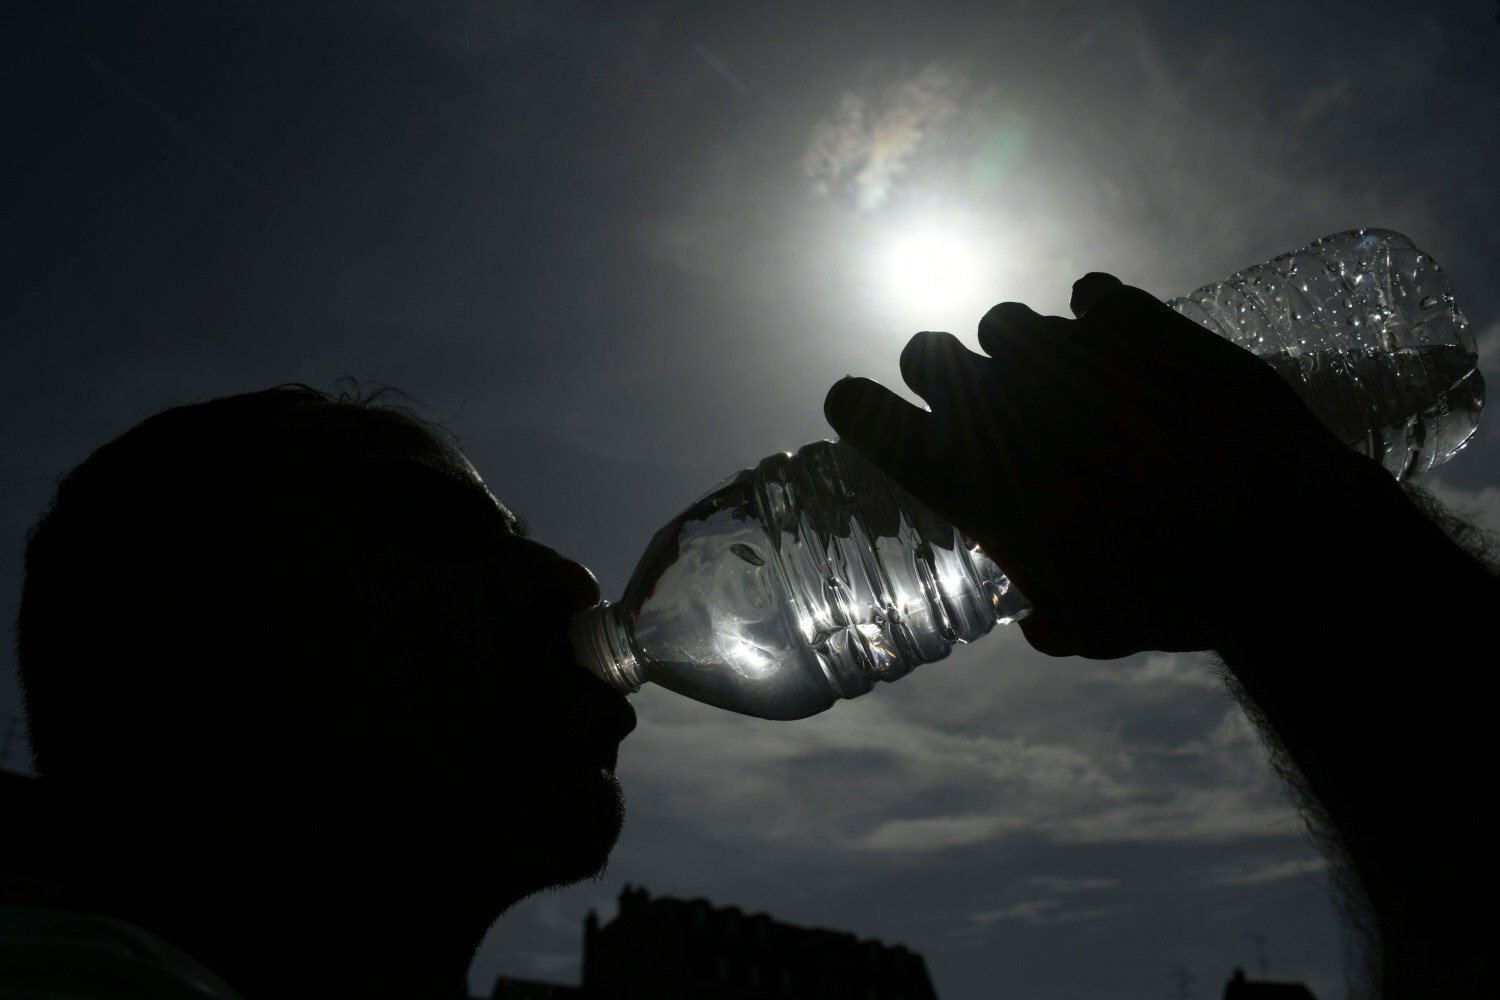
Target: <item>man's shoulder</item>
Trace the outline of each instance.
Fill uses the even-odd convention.
[[[0,1000],[132,1000],[149,997],[164,1000],[243,1000],[207,968],[156,935],[128,923],[105,916],[25,907],[0,906]]]

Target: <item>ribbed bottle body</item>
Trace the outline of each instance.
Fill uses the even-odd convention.
[[[1399,479],[1420,474],[1455,454],[1473,434],[1485,396],[1473,331],[1455,302],[1443,269],[1402,234],[1380,229],[1361,229],[1334,235],[1168,302],[1174,309],[1267,361],[1287,379],[1321,420],[1344,441],[1378,461]]]
[[[810,715],[949,654],[953,645],[978,639],[998,622],[1014,620],[1028,607],[996,565],[955,528],[928,510],[846,445],[821,440],[790,454],[777,454],[731,477],[684,511],[655,536],[619,602],[596,614],[593,637],[581,640],[595,662],[606,657],[618,687],[654,682],[700,701],[762,718],[793,719]]]

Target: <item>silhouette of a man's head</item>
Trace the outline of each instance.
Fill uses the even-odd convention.
[[[254,878],[335,879],[335,869],[398,882],[416,873],[438,885],[460,873],[489,896],[490,918],[521,895],[597,872],[618,834],[623,806],[612,774],[617,746],[634,722],[625,702],[575,662],[565,637],[568,617],[599,599],[597,584],[585,569],[531,539],[443,432],[404,411],[295,387],[248,394],[167,410],[101,448],[59,482],[55,501],[31,534],[16,639],[39,783],[71,853],[98,858],[86,877],[136,905],[180,869],[183,879],[222,877],[223,868],[265,869]]]

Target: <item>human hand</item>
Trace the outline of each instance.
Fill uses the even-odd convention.
[[[1113,658],[1146,649],[1177,650],[1215,648],[1224,634],[1274,606],[1274,582],[1298,553],[1287,513],[1324,501],[1327,484],[1346,481],[1354,460],[1380,470],[1338,443],[1270,366],[1176,313],[1153,296],[1095,272],[1076,282],[1071,305],[1076,318],[1043,317],[1020,303],[998,304],[979,323],[979,340],[989,358],[971,352],[949,333],[922,333],[912,338],[900,357],[903,379],[931,408],[925,412],[869,379],[844,378],[829,390],[824,413],[837,432],[918,498],[977,540],[1034,605],[1022,629],[1033,646],[1049,654]]]

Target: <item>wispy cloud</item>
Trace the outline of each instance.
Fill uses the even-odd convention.
[[[1073,878],[1051,877],[1033,877],[1025,880],[1025,885],[1041,891],[1059,894],[1068,894],[1109,889],[1119,886],[1119,880],[1115,878]]]
[[[1328,866],[1324,859],[1311,857],[1271,860],[1258,860],[1221,868],[1209,877],[1209,883],[1215,885],[1256,885],[1325,872]]]
[[[1148,685],[1180,685],[1199,689],[1220,690],[1223,682],[1204,664],[1204,656],[1192,654],[1150,653],[1121,664],[1117,670],[1095,672],[1090,679],[1094,683]]]
[[[927,852],[944,850],[992,840],[1004,834],[1027,829],[1024,820],[1004,815],[961,815],[916,818],[883,822],[868,834],[855,839],[852,846],[871,851],[900,852]]]
[[[987,925],[1003,921],[1014,920],[1034,926],[1047,926],[1094,921],[1126,912],[1135,907],[1127,904],[1077,909],[1068,909],[1056,899],[1023,900],[1002,908],[972,913],[969,918],[974,924]]]
[[[834,111],[812,129],[803,157],[804,171],[819,193],[849,191],[860,209],[877,209],[890,198],[895,183],[937,131],[958,115],[963,82],[961,74],[951,68],[935,63],[890,84],[875,94],[852,90],[843,93]]]
[[[1119,888],[1119,880],[1111,878],[1032,877],[1021,881],[1013,890],[1022,899],[1004,906],[970,913],[968,918],[971,924],[983,926],[1013,920],[1036,926],[1048,926],[1097,920],[1131,909],[1131,905],[1119,904],[1084,906],[1076,905],[1079,895]],[[1036,892],[1045,894],[1044,898],[1035,897]]]

